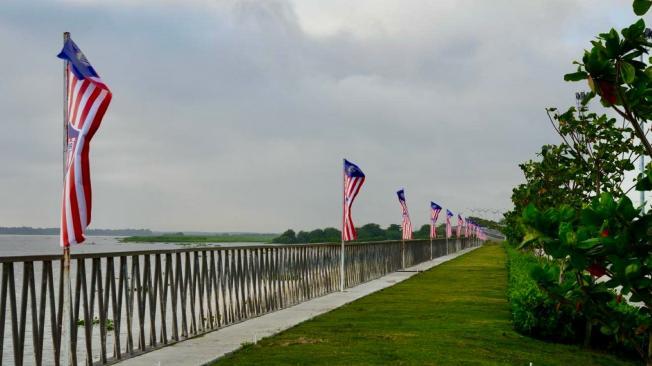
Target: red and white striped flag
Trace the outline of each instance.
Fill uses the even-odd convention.
[[[464,222],[463,218],[462,218],[461,214],[458,214],[458,222],[456,230],[456,234],[457,238],[459,238],[461,237],[462,229]]]
[[[404,190],[402,189],[397,192],[398,198],[402,208],[402,240],[408,240],[412,239],[413,230],[407,206],[405,199]]]
[[[351,214],[351,208],[354,200],[358,194],[365,180],[365,175],[358,166],[344,159],[344,209],[343,216],[342,241],[348,241],[357,239],[357,235]]]
[[[435,203],[431,201],[431,223],[430,238],[435,240],[436,236],[436,225],[439,213],[441,212],[442,208],[442,207]]]
[[[453,217],[453,213],[449,210],[447,208],[446,213],[447,213],[446,218],[446,237],[447,239],[452,237],[452,227],[450,219]]]
[[[85,240],[85,231],[91,221],[92,200],[89,157],[91,140],[98,129],[111,100],[112,94],[108,87],[100,78],[81,51],[71,39],[67,39],[61,52],[58,57],[65,60],[67,67],[67,129],[68,143],[61,218],[60,243],[62,247],[67,247],[71,244],[80,243]]]

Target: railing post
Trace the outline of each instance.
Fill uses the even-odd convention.
[[[340,291],[344,291],[345,279],[344,281],[345,273],[345,267],[344,263],[345,259],[344,260],[345,252],[345,245],[343,237],[341,242],[340,259]]]

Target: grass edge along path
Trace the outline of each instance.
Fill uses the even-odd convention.
[[[497,244],[489,244],[470,253],[443,264],[403,282],[363,298],[252,345],[248,344],[241,349],[217,361],[214,365],[528,365],[531,361],[533,366],[548,365],[636,365],[633,361],[621,360],[614,356],[583,349],[577,346],[548,343],[523,336],[514,331],[511,322],[509,305],[506,299],[507,277],[504,248]]]

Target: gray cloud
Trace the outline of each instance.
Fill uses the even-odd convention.
[[[616,1],[596,10],[590,1],[481,1],[401,2],[400,12],[391,12],[398,3],[340,3],[268,1],[114,3],[87,1],[69,2],[7,2],[0,13],[1,74],[0,109],[3,113],[0,141],[0,225],[54,226],[58,221],[61,175],[60,149],[61,65],[56,59],[62,30],[68,30],[115,93],[102,127],[93,142],[94,227],[146,227],[165,230],[242,230],[279,231],[291,226],[299,229],[338,225],[340,221],[341,158],[345,156],[358,163],[369,176],[356,204],[354,214],[359,223],[376,222],[386,225],[401,220],[394,192],[404,186],[415,224],[426,223],[428,201],[433,199],[456,212],[478,207],[508,208],[511,188],[522,179],[516,164],[531,157],[541,144],[556,141],[543,112],[543,107],[571,105],[576,85],[564,83],[562,77],[595,33],[633,20],[628,9]]]

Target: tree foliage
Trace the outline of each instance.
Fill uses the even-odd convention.
[[[646,136],[647,124],[652,116],[652,68],[644,56],[652,45],[648,40],[649,33],[642,18],[619,32],[614,29],[599,34],[584,53],[575,71],[564,76],[565,81],[587,81],[591,91],[582,100],[579,108],[571,108],[560,114],[555,108],[546,110],[552,126],[562,139],[563,143],[543,147],[538,161],[521,164],[527,182],[513,190],[514,210],[506,215],[512,242],[521,241],[521,247],[530,249],[540,255],[542,264],[533,269],[531,275],[538,285],[556,305],[559,311],[572,311],[583,319],[585,324],[585,344],[589,345],[594,327],[621,343],[632,346],[652,365],[652,216],[635,206],[625,194],[631,189],[623,184],[625,172],[634,169],[633,162],[642,153],[652,157],[652,146]],[[590,113],[586,107],[594,97],[623,119],[623,125],[605,114]],[[646,172],[638,177],[635,188],[642,191],[652,191],[652,166],[648,165]],[[635,0],[632,8],[637,15],[643,15],[649,10],[652,0]],[[643,304],[640,310],[617,311],[624,305],[623,297]]]
[[[317,229],[310,231],[300,231],[297,233],[291,229],[287,230],[277,237],[272,240],[273,243],[294,244],[315,243],[339,243],[341,240],[341,231],[334,228],[327,228],[323,229]],[[391,224],[385,229],[375,223],[369,223],[357,228],[358,237],[358,241],[401,240],[402,236],[401,226],[396,224]],[[430,224],[424,224],[417,230],[413,232],[414,239],[429,239],[430,233]],[[475,222],[488,227],[499,227],[498,223],[488,220],[474,218]],[[445,233],[445,228],[443,223],[436,228],[438,237],[443,237]]]

